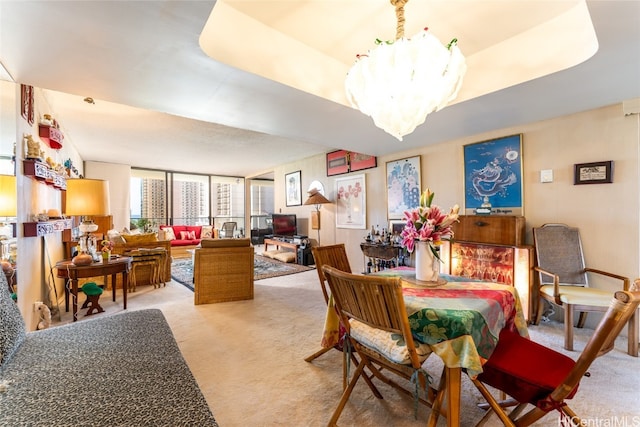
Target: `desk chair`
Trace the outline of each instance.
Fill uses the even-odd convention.
[[[599,356],[611,350],[616,336],[637,309],[640,301],[640,292],[616,291],[604,316],[584,349],[576,361],[564,355],[512,332],[503,330],[500,335],[497,347],[483,368],[483,372],[472,381],[487,401],[490,409],[478,425],[483,423],[495,412],[505,426],[529,426],[554,410],[558,410],[568,424],[557,425],[580,425],[580,419],[565,401],[576,395],[581,380],[594,360]],[[504,392],[517,401],[517,406],[508,415],[484,384]],[[520,416],[528,405],[534,405],[529,411]]]
[[[537,264],[534,268],[539,274],[539,305],[535,324],[539,324],[542,314],[544,301],[563,308],[565,333],[564,348],[569,351],[573,351],[573,329],[575,310],[580,313],[577,327],[583,328],[586,318],[587,312],[604,312],[608,309],[612,292],[606,290],[589,287],[589,281],[588,273],[609,277],[620,281],[622,290],[629,291],[629,278],[608,272],[586,267],[582,247],[580,236],[578,229],[562,224],[546,224],[541,227],[533,228],[533,233]],[[628,353],[637,356],[637,350],[633,353],[630,345]],[[629,327],[630,334],[633,327],[630,322]]]

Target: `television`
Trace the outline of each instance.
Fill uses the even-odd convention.
[[[297,220],[295,214],[272,214],[272,228],[274,237],[283,236],[292,237],[297,234]]]

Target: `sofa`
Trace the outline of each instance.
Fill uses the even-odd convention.
[[[253,299],[254,295],[254,249],[249,238],[231,239],[210,239],[206,238],[201,240],[201,246],[194,251],[194,304],[206,304],[240,300]]]
[[[158,237],[162,240],[166,240],[170,241],[176,258],[181,258],[191,256],[186,250],[193,250],[199,245],[202,238],[218,238],[218,231],[212,226],[190,225],[162,225],[159,227],[161,235]]]
[[[38,331],[26,332],[25,324],[16,304],[11,300],[4,275],[0,275],[0,424],[10,426],[218,426],[200,389],[182,355],[171,330],[161,311],[156,309],[123,312],[115,315],[89,319]]]

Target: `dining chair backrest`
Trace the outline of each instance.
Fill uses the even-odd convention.
[[[313,247],[311,248],[316,268],[323,294],[326,303],[328,303],[329,297],[326,281],[322,267],[326,265],[336,268],[341,271],[352,273],[352,272],[344,244],[335,244],[333,245],[329,245]]]
[[[560,284],[566,284],[588,286],[588,278],[585,269],[585,264],[579,229],[562,224],[546,224],[541,227],[533,228],[534,242],[538,266],[559,276]],[[553,278],[547,275],[539,274],[540,283],[553,283]]]
[[[420,364],[408,320],[408,316],[403,297],[400,277],[370,276],[345,272],[329,266],[324,266],[323,271],[332,294],[340,317],[347,330],[350,334],[349,319],[354,319],[370,327],[402,335],[413,364],[419,369]]]
[[[233,238],[237,226],[237,222],[224,222],[222,226],[223,236],[225,238]]]

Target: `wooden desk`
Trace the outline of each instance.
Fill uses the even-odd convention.
[[[117,274],[122,273],[123,283],[123,308],[127,309],[127,294],[128,274],[131,268],[132,257],[119,257],[121,258],[112,259],[107,262],[95,262],[86,266],[76,266],[68,259],[60,261],[56,263],[57,277],[70,280],[72,285],[70,290],[73,297],[72,306],[73,322],[77,320],[78,279],[83,278],[103,276],[112,276],[112,296],[114,303],[116,300],[116,282]],[[69,289],[65,283],[65,308],[68,313],[69,309]]]
[[[268,244],[275,245],[277,249],[279,247],[283,247],[293,249],[297,256],[298,249],[300,245],[299,244],[273,239],[264,239],[264,250],[267,251],[268,249]]]

